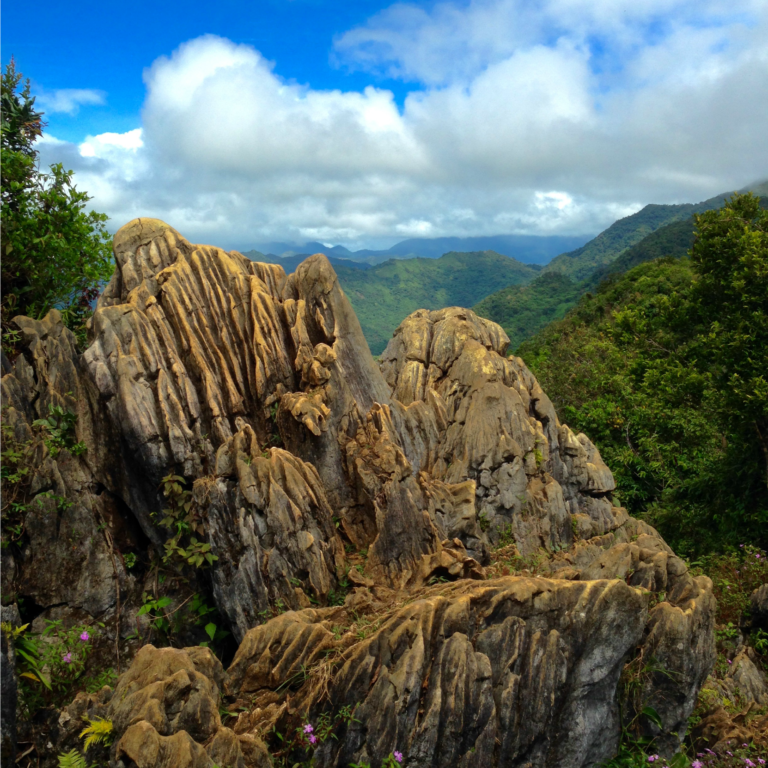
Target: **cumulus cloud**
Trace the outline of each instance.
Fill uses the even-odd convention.
[[[46,114],[63,113],[71,115],[77,114],[81,106],[88,105],[102,105],[106,103],[106,94],[102,91],[90,89],[58,89],[49,91],[41,90],[36,95],[36,106],[42,109]]]
[[[356,246],[389,244],[404,236],[596,232],[647,202],[690,202],[768,176],[768,147],[762,133],[768,117],[768,9],[759,0],[647,0],[630,4],[613,0],[549,0],[535,5],[519,0],[475,0],[469,4],[439,3],[428,10],[404,3],[394,6],[336,40],[335,54],[339,63],[417,82],[400,110],[389,90],[370,86],[359,92],[321,91],[282,80],[276,66],[251,47],[210,35],[187,42],[145,71],[146,97],[139,129],[91,136],[76,146],[52,140],[42,145],[44,160],[71,159],[81,186],[94,196],[93,206],[109,213],[116,227],[138,214],[164,218],[192,239],[245,248],[257,240],[314,239]]]

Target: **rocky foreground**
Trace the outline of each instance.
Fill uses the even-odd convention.
[[[36,608],[34,621],[101,622],[103,663],[123,666],[116,687],[81,695],[54,719],[41,765],[56,765],[56,753],[76,747],[83,716],[110,718],[115,739],[104,759],[113,768],[260,767],[273,764],[266,746],[292,763],[314,754],[315,766],[379,765],[396,750],[408,767],[501,766],[579,768],[595,765],[615,754],[623,722],[656,739],[654,750],[669,756],[680,746],[696,697],[714,662],[714,603],[709,578],[693,577],[653,528],[631,518],[612,498],[614,479],[590,440],[559,422],[553,406],[521,359],[505,356],[508,340],[501,328],[463,308],[415,312],[401,324],[378,365],[372,358],[354,313],[324,255],[311,256],[292,274],[213,247],[193,245],[161,221],[138,218],[114,236],[117,268],[91,321],[89,347],[81,356],[55,310],[41,321],[16,317],[25,350],[12,364],[3,359],[3,415],[17,442],[34,441],[33,423],[56,406],[77,415],[76,436],[86,450],[38,451],[23,548],[2,551],[4,617],[13,615],[15,595]],[[184,650],[140,644],[153,628],[140,610],[149,595],[170,597],[169,614],[198,592],[207,592],[238,647],[227,670],[209,649],[194,646],[206,636],[192,625],[177,629]],[[216,559],[207,567],[180,566],[177,577],[157,578],[168,530],[161,524],[162,478],[173,473],[186,479],[197,538]],[[329,724],[334,736],[314,745],[291,737],[304,723]]]

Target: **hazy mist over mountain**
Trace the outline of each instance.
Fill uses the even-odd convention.
[[[447,252],[462,252],[493,251],[516,259],[524,263],[544,265],[560,254],[579,248],[592,239],[593,235],[568,236],[497,235],[495,236],[423,238],[413,238],[401,241],[387,249],[378,250],[368,249],[352,251],[341,245],[331,246],[315,241],[298,244],[279,242],[256,243],[252,248],[261,253],[287,258],[302,254],[324,253],[329,257],[373,264],[381,263],[393,258],[438,258]]]

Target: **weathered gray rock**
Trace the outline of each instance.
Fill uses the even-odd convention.
[[[573,518],[583,539],[612,530],[626,520],[626,512],[613,506],[609,497],[616,484],[594,445],[583,435],[575,436],[568,427],[559,423],[551,403],[521,359],[503,356],[509,341],[501,328],[468,310],[451,308],[437,311],[420,310],[404,320],[382,356],[382,370],[395,398],[409,409],[429,403],[432,412],[440,415],[436,445],[429,445],[420,458],[419,468],[436,480],[457,484],[475,481],[474,515],[465,494],[460,514],[461,524],[452,528],[472,554],[484,562],[487,545],[498,542],[501,536],[513,540],[524,555],[543,547],[550,550],[571,544],[573,537]]]
[[[299,608],[308,598],[323,599],[337,584],[337,573],[342,573],[343,546],[332,520],[332,513],[318,474],[314,467],[282,449],[272,448],[263,455],[253,430],[247,425],[217,451],[215,480],[199,480],[196,486],[198,503],[207,510],[209,540],[219,563],[214,570],[214,597],[239,641],[278,600],[289,608]]]
[[[617,683],[626,656],[641,639],[647,615],[647,598],[620,581],[563,582],[513,577],[492,582],[440,588],[391,617],[377,634],[350,650],[329,697],[335,706],[357,704],[356,719],[340,742],[327,743],[320,753],[319,765],[344,765],[362,760],[378,763],[394,749],[403,752],[406,762],[424,766],[542,765],[588,766],[613,755],[618,735]]]
[[[762,628],[768,630],[768,584],[764,584],[751,594],[750,606],[752,625],[757,628]]]
[[[116,739],[111,765],[121,768],[152,768],[159,766],[170,768],[211,768],[215,765],[243,768],[267,768],[271,763],[267,751],[260,739],[250,736],[240,739],[229,729],[223,727],[219,714],[220,690],[226,676],[219,661],[207,648],[159,649],[147,644],[136,656],[129,670],[122,676],[108,705],[107,714],[113,722]]]
[[[5,768],[9,768],[15,764],[16,748],[16,721],[17,687],[14,652],[12,644],[4,629],[0,633],[0,715],[1,727],[0,764]]]
[[[318,253],[287,277],[279,266],[252,263],[240,254],[192,244],[163,222],[138,218],[114,235],[117,268],[90,323],[91,344],[81,357],[55,310],[42,321],[16,318],[26,349],[13,363],[3,362],[3,399],[17,440],[40,440],[31,423],[57,404],[77,414],[76,436],[87,448],[81,455],[39,447],[30,494],[38,503],[11,559],[3,560],[3,596],[17,594],[74,619],[106,621],[113,633],[133,623],[141,594],[161,588],[146,574],[136,578],[123,566],[123,552],[160,553],[168,532],[158,525],[161,479],[169,473],[184,475],[200,520],[198,532],[217,558],[209,569],[213,601],[240,646],[227,676],[208,650],[142,648],[108,700],[74,702],[71,717],[104,706],[116,725],[111,767],[234,765],[253,768],[270,764],[262,737],[274,727],[289,735],[307,718],[335,717],[344,705],[357,712],[315,755],[319,766],[381,760],[397,748],[413,766],[588,766],[610,757],[619,737],[619,676],[628,661],[641,671],[636,697],[623,703],[628,714],[653,705],[663,728],[638,720],[667,756],[678,747],[698,690],[713,664],[713,601],[709,579],[694,579],[652,528],[631,519],[613,500],[614,480],[593,443],[559,422],[553,406],[521,359],[505,356],[508,339],[499,327],[461,308],[415,312],[401,324],[377,368],[329,262]],[[490,580],[495,548],[502,543],[521,557],[543,559],[539,579],[514,576]],[[222,693],[244,711],[225,729],[218,713]],[[205,591],[207,578],[187,567],[188,592]]]
[[[28,473],[16,487],[4,487],[4,492],[26,509],[20,538],[2,554],[2,600],[13,602],[18,595],[39,607],[38,624],[49,618],[61,619],[67,624],[97,620],[107,625],[101,637],[113,644],[116,631],[123,635],[135,628],[134,617],[140,603],[142,585],[126,568],[121,554],[146,548],[146,540],[129,509],[118,496],[105,488],[109,475],[117,475],[115,456],[120,456],[119,443],[100,406],[99,395],[89,380],[78,355],[73,334],[62,325],[60,313],[53,309],[40,321],[19,317],[13,320],[21,334],[26,352],[5,366],[2,381],[3,423],[10,433],[4,436],[24,457],[23,464]],[[49,433],[33,425],[34,420],[50,418],[52,407],[77,417],[72,429],[65,431],[61,444],[51,443]],[[126,631],[128,615],[132,626]]]

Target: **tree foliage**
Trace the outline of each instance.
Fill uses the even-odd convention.
[[[749,433],[754,433],[765,460],[765,480],[768,487],[768,211],[761,209],[759,199],[751,195],[737,196],[721,211],[711,211],[695,217],[699,234],[692,248],[691,257],[698,276],[692,296],[702,329],[698,341],[696,362],[699,370],[708,372],[718,395],[717,410],[719,415],[732,429],[742,432],[741,438],[747,441]]]
[[[755,197],[736,195],[722,209],[695,216],[697,231],[691,259],[663,259],[643,264],[602,284],[595,296],[587,294],[562,322],[553,324],[519,350],[555,403],[563,420],[594,439],[617,478],[620,499],[634,514],[646,515],[680,551],[700,552],[749,539],[765,547],[768,528],[768,468],[762,443],[767,433],[768,400],[765,379],[768,363],[768,245],[766,216]]]
[[[106,215],[84,210],[89,197],[74,186],[71,173],[60,164],[52,165],[49,173],[41,173],[35,143],[43,134],[43,114],[36,111],[28,80],[21,88],[22,78],[12,59],[2,76],[2,142],[2,209],[2,316],[3,328],[14,314],[24,314],[39,318],[54,306],[60,308],[68,325],[75,328],[81,325],[101,282],[109,277],[112,271],[111,238],[105,228]]]

